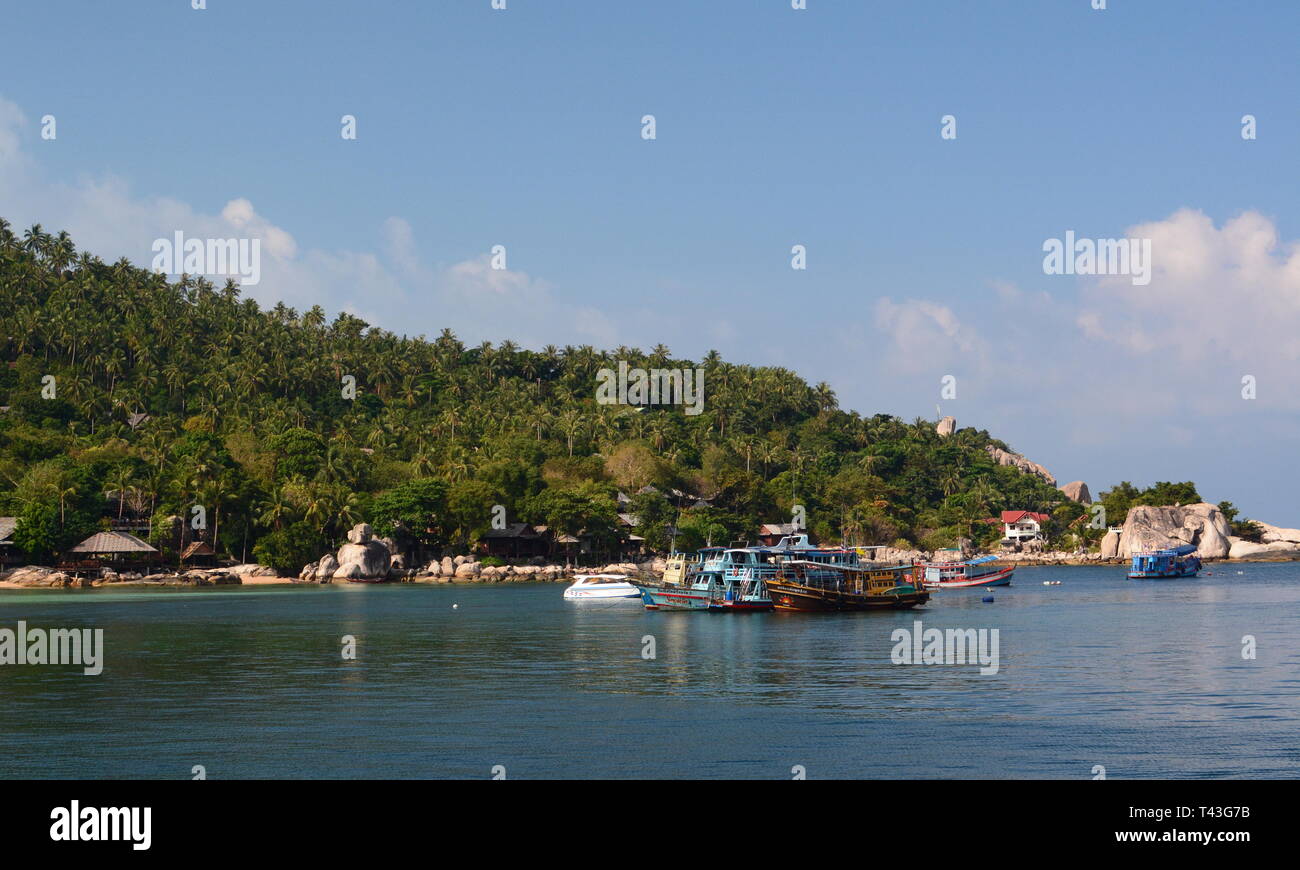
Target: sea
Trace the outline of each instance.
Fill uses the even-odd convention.
[[[562,584],[253,586],[154,590],[0,590],[0,627],[103,629],[102,670],[93,676],[77,665],[0,664],[0,778],[224,779],[967,778],[995,779],[1292,778],[1300,772],[1300,564],[1219,564],[1193,580],[1129,581],[1122,566],[1021,567],[1008,588],[944,590],[918,610],[846,614],[649,612],[636,600],[565,602]],[[996,636],[997,671],[969,659],[919,662],[899,651],[930,629]]]

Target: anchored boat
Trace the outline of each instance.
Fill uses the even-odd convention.
[[[927,602],[932,594],[913,585],[913,566],[904,564],[888,566],[850,565],[796,559],[783,562],[776,577],[767,581],[767,588],[777,609],[796,611],[856,611],[882,609],[908,609]]]
[[[637,587],[628,581],[627,576],[614,574],[577,574],[574,583],[564,590],[563,597],[568,600],[627,598],[636,598],[641,594]]]
[[[710,548],[701,551],[697,569],[690,571],[666,571],[663,583],[637,583],[646,609],[668,610],[760,611],[772,609],[771,601],[767,597],[763,585],[764,573],[759,556],[748,548]]]
[[[818,564],[857,564],[857,554],[851,551],[821,549],[810,544],[806,534],[783,537],[774,547],[713,547],[700,550],[697,568],[692,571],[686,561],[670,562],[662,583],[637,583],[646,608],[664,610],[708,610],[725,612],[769,611],[775,607],[765,585],[777,574],[778,564],[790,559],[805,559]]]
[[[1174,548],[1136,553],[1132,557],[1131,567],[1128,575],[1128,579],[1172,579],[1196,576],[1202,566],[1200,558],[1193,555],[1198,548],[1194,545],[1184,545]]]
[[[917,568],[922,575],[922,582],[926,588],[955,588],[981,586],[1002,586],[1009,585],[1016,566],[998,566],[994,564],[998,557],[992,554],[966,560],[947,562],[930,562],[918,563]]]

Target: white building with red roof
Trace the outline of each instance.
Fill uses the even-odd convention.
[[[1004,526],[1004,540],[1017,541],[1037,540],[1042,538],[1042,526],[1049,521],[1050,515],[1021,510],[1019,511],[1001,511],[1000,521]],[[990,518],[989,522],[998,522]]]

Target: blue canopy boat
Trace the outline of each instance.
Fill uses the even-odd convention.
[[[1174,548],[1133,554],[1131,568],[1128,574],[1129,579],[1170,579],[1195,576],[1201,568],[1200,558],[1192,555],[1198,548],[1194,545],[1184,545]]]

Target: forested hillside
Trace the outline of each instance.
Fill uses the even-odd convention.
[[[379,533],[412,536],[431,548],[464,549],[490,529],[493,505],[504,505],[508,518],[613,541],[619,511],[640,516],[637,533],[661,551],[675,522],[680,549],[753,537],[760,522],[788,522],[795,503],[805,508],[808,526],[824,541],[942,546],[963,535],[989,541],[1001,530],[978,521],[1006,508],[1052,512],[1065,499],[1041,479],[993,462],[985,447],[1007,447],[984,431],[963,429],[941,439],[931,421],[844,412],[827,384],[810,385],[788,370],[726,363],[715,351],[698,360],[675,359],[668,348],[597,350],[588,346],[523,349],[508,341],[466,347],[454,335],[454,311],[437,338],[399,336],[345,314],[261,307],[231,284],[219,289],[204,280],[171,281],[124,261],[107,264],[37,227],[19,233],[0,220],[0,406],[0,513],[20,518],[15,541],[33,557],[50,557],[122,513],[189,517],[195,504],[205,507],[209,538],[222,554],[254,556],[294,569],[338,543],[352,523],[369,520]],[[607,405],[596,402],[597,371],[622,361],[635,368],[701,367],[705,374],[703,414],[688,416],[680,406]],[[632,496],[632,505],[616,507],[618,490]],[[343,397],[350,378],[355,378],[355,398]]]

